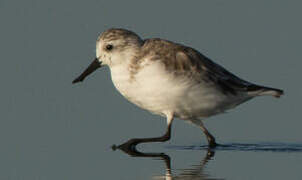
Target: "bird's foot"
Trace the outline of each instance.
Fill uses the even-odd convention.
[[[135,151],[136,149],[136,145],[138,144],[138,140],[134,139],[131,139],[126,142],[122,144],[117,146],[115,145],[112,146],[113,151],[114,150],[119,149],[124,150],[128,150],[128,151],[130,150]]]
[[[218,144],[214,141],[209,141],[209,145],[208,143],[209,148],[215,148],[220,145]]]
[[[212,136],[210,136],[206,139],[208,140],[208,144],[209,148],[215,148],[221,144],[216,143],[216,141],[214,137]]]

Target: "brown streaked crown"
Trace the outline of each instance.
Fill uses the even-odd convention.
[[[125,46],[123,47],[137,45],[141,45],[143,44],[143,40],[135,33],[129,30],[116,28],[112,28],[107,30],[100,35],[97,40],[97,43],[101,41],[107,42],[118,41],[119,41],[119,46]]]

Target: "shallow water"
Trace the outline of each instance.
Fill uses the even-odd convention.
[[[232,143],[228,143],[224,144],[221,144],[214,149],[212,150],[217,151],[253,151],[258,152],[256,151],[263,152],[267,151],[270,152],[302,152],[302,144],[297,144],[299,143],[294,144],[280,143],[260,143],[256,144]],[[176,146],[171,145],[169,146],[165,147],[169,149],[173,149],[182,150],[180,149],[189,150],[208,150],[208,146],[204,145],[205,146]]]
[[[72,1],[53,0],[49,1],[29,0],[24,1],[0,0],[0,18],[1,22],[0,45],[0,83],[0,180],[81,180],[85,179],[118,180],[179,179],[227,179],[231,180],[262,179],[269,180],[302,179],[301,167],[302,163],[301,102],[302,96],[301,71],[302,63],[301,59],[302,1],[264,1],[260,0],[248,1],[229,0],[193,1],[105,1],[101,0],[89,1]],[[113,27],[127,28],[134,31],[144,39],[158,37],[191,46],[243,79],[262,85],[284,89],[285,95],[279,99],[268,97],[256,98],[227,113],[207,119],[204,123],[209,130],[222,145],[211,151],[205,145],[206,139],[200,129],[177,120],[173,123],[172,138],[169,142],[139,145],[138,149],[146,154],[135,154],[131,156],[119,150],[113,151],[110,146],[114,144],[119,144],[131,138],[160,136],[166,129],[166,120],[142,110],[125,100],[116,90],[112,84],[108,68],[102,68],[91,75],[82,83],[73,85],[72,81],[88,66],[95,57],[95,43],[98,35],[105,30]]]
[[[220,144],[216,149],[211,149],[206,146],[175,146],[171,145],[163,147],[162,151],[166,149],[165,153],[155,152],[127,151],[123,151],[134,159],[127,159],[131,162],[137,158],[145,158],[149,159],[149,162],[155,161],[157,165],[161,164],[162,169],[155,168],[149,170],[150,173],[146,173],[144,179],[213,179],[283,179],[298,179],[302,178],[302,172],[299,172],[301,161],[302,163],[302,144],[272,143],[256,143],[250,144],[232,143]],[[272,163],[271,159],[274,159],[273,164]],[[182,160],[175,160],[177,159],[184,159]],[[140,169],[136,169],[135,172],[139,170]],[[143,169],[145,167],[139,167]]]

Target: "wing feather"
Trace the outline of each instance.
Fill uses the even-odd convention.
[[[183,63],[187,63],[191,64],[191,68],[190,71],[196,71],[197,76],[200,76],[195,78],[200,78],[206,81],[214,83],[218,85],[225,94],[231,94],[236,95],[238,91],[248,91],[255,85],[251,83],[241,79],[225,69],[221,66],[215,63],[205,56],[196,50],[193,49],[189,47],[183,47],[182,50],[178,51],[176,57],[176,61],[180,61]]]
[[[179,44],[169,41],[157,38],[151,39],[146,39],[142,47],[142,52],[141,56],[136,59],[145,59],[141,57],[149,57],[150,61],[154,61],[161,60],[167,70],[177,75],[186,75],[195,80],[199,82],[203,81],[217,85],[221,90],[225,94],[231,94],[235,95],[239,92],[260,91],[267,87],[265,87],[256,85],[240,78],[230,72],[221,66],[215,63],[207,57],[196,50],[192,48]]]

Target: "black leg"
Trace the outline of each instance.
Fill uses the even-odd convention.
[[[203,124],[201,121],[200,126],[202,130],[206,136],[208,141],[208,144],[210,148],[214,148],[219,144],[217,144],[215,139],[213,135],[210,134],[210,133]]]
[[[137,138],[131,139],[124,143],[114,148],[125,149],[135,150],[135,148],[138,144],[142,143],[153,142],[163,142],[168,141],[171,137],[171,129],[172,123],[169,123],[166,132],[163,136],[151,138]]]

